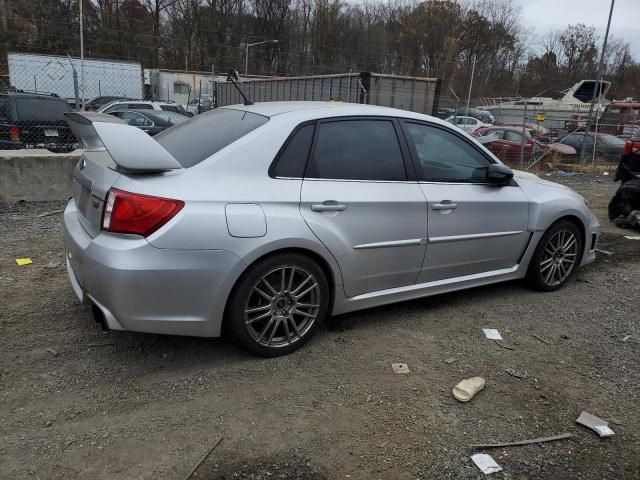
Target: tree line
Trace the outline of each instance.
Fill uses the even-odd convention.
[[[83,0],[85,57],[142,61],[143,67],[225,72],[236,69],[244,74],[245,44],[268,40],[279,40],[250,48],[249,73],[268,75],[308,75],[366,71],[401,75],[439,77],[442,81],[443,98],[466,97],[473,68],[475,69],[472,97],[531,96],[548,89],[564,90],[578,80],[595,77],[602,43],[594,27],[576,23],[540,37],[520,22],[518,9],[512,0],[364,0],[360,3],[342,0]],[[79,0],[0,0],[0,23],[3,56],[10,51],[79,55]],[[640,66],[631,54],[629,44],[613,35],[605,54],[605,78],[614,82],[609,98],[640,97]]]

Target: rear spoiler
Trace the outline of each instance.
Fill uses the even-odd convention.
[[[117,166],[116,170],[138,173],[164,171],[182,168],[181,164],[163,147],[145,132],[133,126],[128,125],[122,120],[112,115],[93,112],[70,112],[65,114],[68,124],[75,135],[82,143],[86,151],[107,151]]]

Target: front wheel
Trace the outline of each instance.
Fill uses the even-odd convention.
[[[272,357],[286,354],[296,350],[306,343],[317,330],[328,314],[329,298],[329,289],[326,276],[317,263],[302,254],[278,254],[254,264],[244,275],[233,291],[228,311],[227,328],[233,339],[243,347],[257,355]]]
[[[565,285],[578,267],[582,252],[583,245],[579,229],[575,224],[567,220],[562,220],[551,226],[542,237],[532,257],[527,274],[527,279],[532,287],[544,291],[556,291]]]

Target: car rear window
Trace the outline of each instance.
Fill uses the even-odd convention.
[[[164,131],[154,137],[185,169],[195,165],[259,127],[263,125],[268,121],[268,117],[249,112],[224,108],[220,108],[196,116],[170,129]]]
[[[63,114],[72,110],[66,101],[44,98],[16,98],[15,103],[17,116],[19,120],[52,121],[66,120]]]

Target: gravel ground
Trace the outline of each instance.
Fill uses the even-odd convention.
[[[605,227],[600,247],[614,252],[582,270],[564,290],[546,295],[531,291],[518,281],[378,308],[332,319],[303,350],[283,358],[263,359],[250,356],[223,340],[172,337],[129,333],[103,333],[93,321],[88,307],[79,305],[68,283],[63,263],[60,213],[40,218],[38,214],[63,207],[60,203],[12,205],[0,211],[0,478],[77,479],[182,479],[220,436],[225,439],[198,469],[197,479],[338,479],[342,478],[385,479],[484,478],[468,457],[485,450],[505,469],[490,478],[640,479],[640,366],[639,355],[640,241],[629,240],[606,220],[606,205],[615,188],[608,177],[554,177],[550,179],[565,182],[586,196]],[[536,438],[565,432],[576,436],[549,444],[487,450],[470,448],[468,444]],[[478,375],[485,377],[488,386],[469,404],[457,403],[450,390],[461,379]],[[608,420],[616,435],[606,440],[574,422],[582,409]],[[498,327],[509,350],[483,337],[482,327]],[[411,372],[404,375],[392,373],[390,362],[407,362]],[[507,375],[506,368],[528,372],[524,380]],[[33,265],[18,267],[14,260],[31,256]]]

